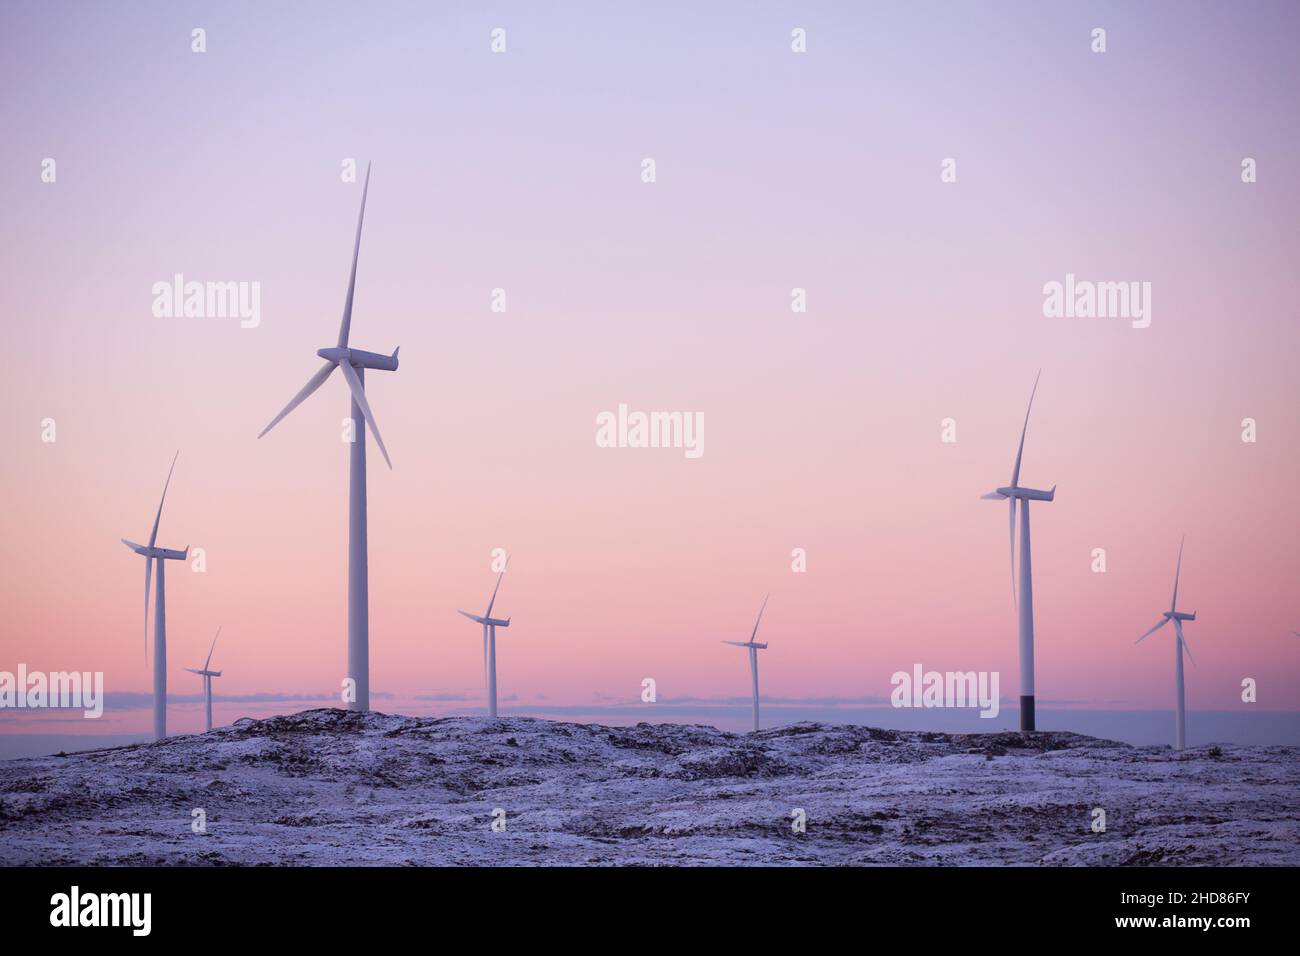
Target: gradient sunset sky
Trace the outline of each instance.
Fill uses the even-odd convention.
[[[1010,595],[1005,506],[978,497],[1008,480],[1031,384],[1042,368],[1021,480],[1058,493],[1033,511],[1037,689],[1042,706],[1170,708],[1174,652],[1167,632],[1132,646],[1168,605],[1179,540],[1186,533],[1180,605],[1191,611],[1188,709],[1300,710],[1300,503],[1300,270],[1296,268],[1300,154],[1298,7],[1289,3],[348,4],[7,2],[0,13],[1,149],[0,313],[6,350],[0,468],[0,669],[103,671],[109,692],[145,692],[141,564],[117,539],[146,540],[169,461],[181,449],[158,543],[206,549],[207,573],[168,566],[169,690],[186,694],[218,624],[218,694],[336,694],[346,664],[347,392],[338,375],[262,441],[255,436],[313,372],[337,334],[362,186],[341,181],[342,161],[374,162],[358,275],[352,345],[402,356],[398,373],[369,372],[366,386],[395,469],[370,445],[371,682],[374,692],[450,698],[440,713],[481,709],[480,635],[455,609],[482,610],[492,586],[491,549],[513,554],[497,609],[515,622],[497,641],[501,692],[518,706],[635,701],[649,676],[663,699],[747,695],[745,655],[718,641],[745,638],[766,592],[762,693],[788,699],[887,697],[897,669],[999,670],[1004,698],[1017,695],[1016,623]],[[705,453],[596,447],[595,416],[618,407],[703,413]],[[1043,317],[1043,286],[1070,273],[1087,280],[1151,282],[1152,322]],[[260,282],[262,320],[155,318],[151,286],[178,273],[191,280]],[[1259,680],[1259,704],[1240,703],[1244,677]],[[791,549],[806,548],[808,573],[791,573]],[[1258,183],[1241,182],[1242,158],[1258,161]],[[790,311],[793,287],[807,289],[808,312]],[[807,30],[807,54],[790,52],[793,28]],[[1107,52],[1090,51],[1092,28],[1107,29]],[[207,53],[191,53],[192,28],[206,29]],[[944,158],[957,160],[957,183],[939,181]],[[490,52],[494,27],[506,29],[507,53]],[[956,419],[957,442],[940,442],[942,419]],[[507,290],[506,314],[488,308],[496,287]],[[57,182],[41,182],[43,158],[57,160]],[[1093,548],[1106,548],[1107,573],[1092,572]],[[657,182],[641,182],[643,158],[656,160]],[[1258,441],[1241,441],[1245,417],[1257,420]],[[57,421],[57,442],[41,441],[44,418]],[[114,729],[144,730],[145,709]],[[193,710],[173,730],[202,726]]]

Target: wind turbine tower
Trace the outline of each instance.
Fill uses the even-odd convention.
[[[1020,500],[1020,544],[1018,620],[1020,673],[1020,731],[1029,732],[1035,730],[1034,641],[1029,505],[1030,500],[1053,501],[1056,485],[1049,492],[1020,486],[1019,478],[1027,424],[1038,382],[1036,377],[1026,414],[1020,442],[1014,463],[1010,484],[982,496],[986,500],[1009,500],[1009,526],[1013,605],[1017,603],[1016,582],[1016,501]]]
[[[120,540],[131,550],[145,558],[144,631],[146,664],[148,660],[148,627],[149,601],[153,563],[157,561],[157,588],[155,598],[154,627],[154,660],[153,683],[154,705],[154,740],[166,738],[166,705],[167,685],[166,662],[165,560],[186,560],[188,553],[188,545],[182,550],[157,547],[156,543],[163,505],[179,451],[173,460],[163,491],[147,545],[140,545],[124,538]]]
[[[212,678],[221,676],[221,671],[209,671],[210,662],[215,645],[221,630],[219,626],[202,669],[184,668],[189,672],[203,677],[203,686],[205,702],[206,720],[205,732],[212,730]]]
[[[368,548],[366,490],[366,433],[367,425],[391,471],[392,466],[364,391],[365,370],[397,371],[398,365],[398,348],[390,356],[350,348],[349,339],[361,234],[370,172],[368,165],[356,234],[351,270],[337,345],[316,351],[326,362],[260,434],[261,438],[323,384],[335,369],[340,369],[351,393],[351,419],[354,424],[350,453],[349,474],[348,623],[348,676],[354,683],[355,693],[348,703],[348,710],[369,711]]]
[[[492,611],[502,578],[508,566],[509,558],[499,574],[484,616],[475,615],[462,609],[457,612],[483,626],[483,652],[485,683],[490,717],[497,718],[497,687],[495,649],[495,632],[497,627],[509,627],[510,619],[497,619],[492,617]]]
[[[1195,612],[1188,613],[1177,611],[1176,604],[1180,575],[1183,544],[1181,541],[1170,609],[1162,614],[1162,619],[1139,638],[1135,643],[1140,643],[1172,620],[1174,624],[1176,637],[1175,644],[1175,750],[1182,751],[1185,746],[1185,703],[1183,653],[1185,649],[1189,659],[1194,663],[1189,647],[1186,643],[1182,628],[1183,621],[1194,621],[1197,617]]]
[[[751,638],[748,642],[729,641],[721,641],[725,644],[747,648],[751,670],[752,690],[753,729],[756,733],[760,727],[759,706],[759,695],[757,651],[768,647],[768,643],[756,641],[756,634],[770,594],[765,597],[752,631]]]

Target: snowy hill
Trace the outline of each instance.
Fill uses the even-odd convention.
[[[1295,865],[1300,863],[1300,747],[1142,748],[1066,733],[942,734],[805,723],[741,736],[698,725],[598,726],[522,718],[411,718],[321,709],[141,745],[0,763],[0,835],[6,864],[669,864],[876,864]],[[1105,810],[1106,832],[1093,833],[1094,808]],[[791,830],[796,807],[806,814],[806,833]],[[207,832],[193,833],[194,810],[202,809]]]

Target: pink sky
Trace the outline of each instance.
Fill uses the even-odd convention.
[[[516,622],[498,637],[501,694],[559,704],[635,698],[649,676],[663,697],[747,694],[744,655],[718,641],[745,638],[765,592],[763,694],[790,698],[884,696],[896,669],[1000,670],[1004,696],[1016,694],[1016,625],[1009,592],[1005,508],[978,496],[1007,481],[1033,374],[1043,368],[1021,478],[1059,494],[1033,512],[1038,699],[1137,708],[1170,706],[1173,656],[1165,633],[1132,647],[1167,605],[1180,535],[1188,535],[1180,603],[1192,610],[1189,708],[1238,709],[1241,678],[1257,678],[1260,710],[1300,709],[1297,476],[1300,470],[1296,241],[1298,145],[1293,9],[1265,4],[1241,20],[1214,5],[1184,16],[1185,4],[1024,12],[1009,5],[791,11],[778,7],[619,13],[588,4],[545,18],[525,5],[451,18],[419,7],[352,8],[137,5],[115,11],[80,5],[66,24],[38,5],[8,8],[0,48],[7,71],[0,298],[7,348],[0,526],[1,669],[103,670],[109,691],[144,691],[141,564],[117,539],[145,540],[172,452],[182,449],[158,541],[207,549],[207,574],[168,567],[170,690],[190,694],[213,630],[223,625],[218,693],[334,692],[345,665],[346,391],[338,376],[261,442],[254,437],[310,375],[336,337],[361,186],[339,182],[342,159],[374,160],[351,344],[402,356],[398,373],[369,373],[367,387],[395,469],[370,446],[371,687],[405,696],[481,689],[479,633],[454,611],[486,603],[493,547],[514,555],[497,608]],[[261,324],[153,317],[150,286],[179,272],[194,280],[261,282]],[[705,454],[595,447],[595,416],[619,406],[704,413]],[[1042,285],[1065,277],[1152,283],[1153,323],[1042,317]],[[1111,50],[1090,54],[1088,31],[1106,25]],[[489,53],[488,30],[508,28],[509,53]],[[809,29],[809,53],[788,52],[794,25]],[[188,51],[193,25],[208,28],[208,54]],[[1241,157],[1258,159],[1260,182],[1240,182]],[[957,158],[958,183],[939,183],[939,162]],[[790,313],[793,286],[808,289],[809,312]],[[508,313],[488,311],[493,287],[507,289]],[[658,183],[639,182],[644,156],[657,159]],[[58,160],[57,183],[39,181],[44,156]],[[790,572],[794,547],[808,550],[808,573]],[[1108,573],[1091,573],[1094,547],[1107,549]],[[1241,442],[1242,418],[1258,421],[1258,442]],[[43,418],[57,420],[58,442],[41,443]],[[957,420],[957,443],[939,441],[945,417]]]

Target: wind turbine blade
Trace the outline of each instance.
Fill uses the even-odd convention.
[[[754,626],[751,636],[751,643],[755,640],[756,635],[763,612],[770,597],[770,592],[766,595],[762,605]]]
[[[507,556],[506,562],[501,572],[499,572],[498,578],[488,606],[484,616],[490,617],[503,575],[508,568],[509,556]]]
[[[1009,534],[1010,556],[1011,585],[1013,600],[1013,607],[1018,606],[1016,590],[1015,545],[1016,523],[1016,499],[1008,496],[1009,506]]]
[[[1161,621],[1144,633],[1135,643],[1136,644],[1140,643],[1149,636],[1157,631],[1165,625],[1169,620],[1169,618],[1162,618]]]
[[[121,542],[133,551],[141,550],[143,546],[124,538],[120,538]]]
[[[324,383],[336,366],[335,362],[327,362],[290,401],[286,407],[259,433],[258,438],[262,437],[291,412]]]
[[[994,491],[980,496],[982,500],[1001,500],[1007,497],[1007,496],[998,491]]]
[[[160,521],[161,513],[170,481],[179,452],[177,451],[172,463],[164,488],[149,540],[149,547],[152,548],[155,544]]]
[[[339,336],[337,344],[339,348],[347,347],[349,337],[359,250],[370,172],[370,163],[368,163],[366,177],[363,188],[363,197],[357,226],[352,264]]]
[[[1017,487],[1021,464],[1024,443],[1033,400],[1041,373],[1041,368],[1036,378],[1027,410],[1019,446],[1014,465],[1011,483],[1011,487]]]
[[[1181,644],[1182,649],[1186,651],[1190,661],[1195,664],[1189,645],[1186,641],[1182,630],[1181,621],[1175,619],[1175,626],[1177,637]]]
[[[391,471],[392,466],[372,412],[366,398],[363,386],[355,371],[348,362],[344,361],[339,364],[345,378],[354,398],[362,413],[369,428],[373,434],[385,460]],[[364,435],[359,439],[364,441]]]
[[[148,626],[149,618],[149,602],[151,586],[152,558],[146,556],[146,571],[144,611],[145,664],[148,664],[148,642],[149,630]]]
[[[210,663],[211,657],[221,630],[219,625],[208,655],[202,670],[207,671]]]
[[[746,642],[732,641],[728,640],[724,640],[720,642],[722,643],[735,646],[745,647],[747,646]]]
[[[1183,539],[1180,543],[1180,547],[1178,559],[1176,567],[1176,573],[1173,592],[1173,596],[1171,600],[1171,612],[1176,609],[1176,599],[1178,590],[1181,567],[1181,558],[1183,551],[1183,545],[1185,542],[1185,535]]]

